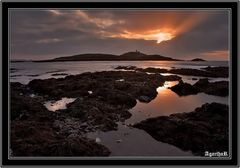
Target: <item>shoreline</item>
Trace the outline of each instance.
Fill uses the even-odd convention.
[[[163,76],[159,74],[148,74],[145,72],[113,71],[103,71],[101,72],[89,73],[89,72],[76,75],[70,75],[63,78],[56,79],[52,78],[43,80],[39,79],[32,80],[29,84],[25,85],[18,83],[11,83],[11,107],[13,107],[11,112],[12,128],[13,130],[11,142],[14,147],[12,150],[14,155],[23,154],[25,149],[21,149],[27,144],[31,146],[32,150],[32,155],[43,155],[48,154],[56,156],[61,156],[70,155],[72,151],[71,144],[79,146],[77,151],[72,155],[89,156],[95,155],[100,156],[102,155],[107,156],[111,152],[105,147],[97,143],[87,139],[84,135],[88,132],[99,130],[103,131],[118,130],[116,122],[124,121],[132,116],[129,110],[135,106],[137,100],[147,103],[154,99],[157,95],[156,88],[163,85],[165,81],[180,81],[182,78],[176,75],[167,76]],[[67,109],[59,110],[55,112],[51,112],[43,106],[43,102],[50,100],[57,100],[63,97],[76,98],[74,102],[67,104]],[[43,129],[50,137],[43,137],[41,142],[46,146],[45,151],[40,151],[43,153],[38,153],[39,144],[36,135],[31,137],[27,132],[24,136],[16,137],[15,134],[22,131],[28,127],[31,122],[33,126],[29,132],[36,130]],[[81,146],[80,143],[88,145],[88,147],[95,146],[96,151],[79,155],[86,146]],[[34,122],[38,123],[43,120],[46,124],[37,126]],[[61,150],[61,145],[65,146],[63,152],[55,152]],[[32,147],[28,141],[37,143]],[[47,150],[49,146],[55,146],[51,150]],[[37,96],[31,98],[30,94],[36,94]],[[23,142],[17,145],[18,140]],[[65,137],[69,137],[66,143]],[[76,138],[82,141],[75,140]]]

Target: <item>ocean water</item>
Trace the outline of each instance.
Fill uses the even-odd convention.
[[[118,122],[118,130],[105,132],[99,131],[87,133],[87,137],[93,139],[109,148],[111,152],[111,157],[132,156],[150,156],[163,157],[168,156],[185,157],[194,156],[190,151],[184,151],[172,145],[157,141],[144,131],[135,128],[129,127],[127,125],[136,123],[149,118],[160,116],[167,116],[174,113],[189,112],[193,111],[196,108],[206,103],[217,102],[225,104],[228,104],[229,97],[222,97],[209,95],[202,93],[195,95],[184,96],[180,97],[169,89],[169,87],[176,85],[178,81],[166,81],[164,85],[156,89],[158,93],[157,97],[149,103],[144,103],[137,101],[136,106],[129,110],[132,115],[130,118],[123,122]],[[19,82],[25,84],[34,79],[60,78],[69,75],[79,74],[85,72],[90,72],[114,70],[118,66],[136,66],[142,68],[152,67],[169,69],[174,68],[189,68],[198,69],[210,66],[228,66],[228,61],[222,61],[197,62],[183,61],[135,61],[121,61],[117,62],[109,61],[84,61],[80,62],[45,62],[41,63],[33,62],[15,62],[10,64],[11,69],[10,72],[10,82]],[[66,104],[75,100],[72,99],[62,98],[62,100],[45,102],[45,106],[49,108],[52,111],[66,108]],[[188,76],[180,75],[184,81],[193,84],[198,80],[192,80],[193,77],[199,79],[203,77]],[[228,78],[208,78],[212,81],[230,80]],[[161,74],[164,75],[172,75],[170,74]]]
[[[85,72],[105,71],[110,70],[114,70],[118,66],[131,66],[129,65],[136,66],[142,68],[152,67],[159,68],[164,68],[168,69],[175,68],[189,68],[198,69],[203,68],[209,66],[228,66],[228,61],[210,61],[202,62],[180,61],[117,61],[119,62],[113,61],[77,61],[73,62],[11,62],[10,65],[11,70],[10,71],[10,82],[19,82],[25,84],[34,79],[60,78],[70,74],[73,75]],[[60,74],[54,77],[53,74]]]

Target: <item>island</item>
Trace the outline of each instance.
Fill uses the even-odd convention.
[[[52,59],[44,60],[39,60],[34,62],[53,62],[72,61],[181,61],[181,60],[168,57],[156,54],[150,55],[142,53],[136,50],[137,51],[132,52],[128,52],[120,55],[106,54],[95,53],[85,54],[79,54],[77,55],[60,57]]]
[[[192,61],[206,61],[206,60],[199,58],[195,58],[195,59],[190,60]]]

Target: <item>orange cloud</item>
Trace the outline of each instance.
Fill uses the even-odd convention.
[[[171,40],[172,38],[184,33],[192,29],[196,26],[200,24],[207,18],[214,16],[213,14],[206,11],[188,11],[190,12],[182,11],[129,11],[129,15],[125,22],[124,27],[120,27],[118,32],[112,32],[116,33],[109,37],[134,39],[155,40],[159,43],[163,41]]]
[[[172,39],[177,36],[186,32],[192,29],[196,26],[200,24],[207,18],[208,18],[214,15],[209,13],[205,11],[198,11],[196,12],[192,11],[188,13],[179,11],[156,11],[152,12],[146,11],[140,11],[135,15],[138,17],[133,17],[129,16],[129,20],[134,20],[134,24],[130,24],[126,21],[127,24],[123,25],[124,27],[120,27],[118,32],[114,32],[108,37],[123,38],[132,39],[155,40],[158,44],[163,41],[167,41]]]
[[[229,51],[227,50],[216,50],[214,51],[213,51],[202,53],[200,55],[205,57],[206,58],[214,60],[228,60],[229,56]]]
[[[60,10],[49,10],[50,13],[57,17],[68,17],[65,27],[70,25],[82,31],[87,32],[93,33],[100,36],[102,38],[120,38],[131,39],[154,40],[158,44],[163,41],[167,41],[177,36],[190,30],[203,21],[206,17],[210,17],[209,12],[203,11],[188,11],[190,12],[182,11],[120,11],[116,11],[121,14],[115,18],[113,17],[99,15],[96,11],[72,10],[68,11]],[[82,24],[89,24],[96,27],[91,29],[86,29],[82,28]],[[127,16],[123,14],[127,12]]]

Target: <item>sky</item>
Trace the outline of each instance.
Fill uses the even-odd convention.
[[[178,59],[185,59],[200,58],[208,60],[228,60],[229,54],[229,26],[228,11],[224,10],[160,10],[99,10],[80,10],[46,9],[42,10],[36,9],[10,9],[10,19],[9,24],[11,59],[23,59],[40,60],[86,53],[98,53],[115,54],[119,55],[131,51],[137,50],[146,54],[157,54]]]

